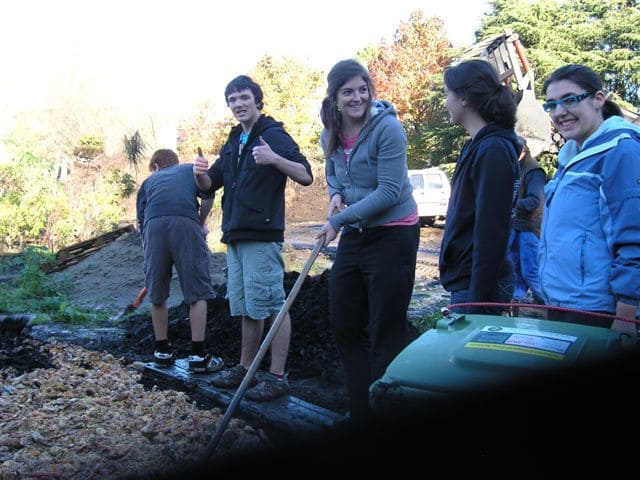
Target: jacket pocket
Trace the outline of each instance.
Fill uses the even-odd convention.
[[[242,203],[243,209],[243,213],[242,217],[244,217],[243,223],[246,225],[266,225],[271,224],[272,220],[269,209],[269,201],[260,201],[257,199],[245,199]]]

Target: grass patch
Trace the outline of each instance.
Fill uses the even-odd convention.
[[[71,324],[91,324],[108,318],[108,313],[100,313],[90,310],[73,306],[66,297],[64,285],[47,275],[42,269],[45,265],[52,265],[55,259],[54,255],[44,248],[36,247],[29,247],[22,254],[13,257],[0,265],[0,272],[20,272],[17,276],[6,282],[0,283],[0,313],[10,314],[29,313],[37,315],[36,323],[45,323],[49,321]]]
[[[438,321],[443,318],[443,313],[437,311],[418,319],[414,319],[412,322],[420,334],[421,334],[431,329],[436,327]]]

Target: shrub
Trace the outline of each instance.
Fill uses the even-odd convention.
[[[87,160],[92,160],[100,154],[104,153],[104,143],[103,139],[95,135],[89,135],[85,135],[78,140],[78,145],[74,147],[73,153],[76,157]]]
[[[128,173],[124,173],[120,170],[116,168],[111,170],[110,176],[108,182],[110,184],[117,188],[116,196],[123,199],[125,198],[129,198],[132,194],[136,192],[137,186],[135,179]]]
[[[140,163],[145,154],[147,147],[138,130],[136,130],[130,137],[125,134],[123,140],[123,144],[124,152],[131,166],[135,169],[136,173],[138,172]]]

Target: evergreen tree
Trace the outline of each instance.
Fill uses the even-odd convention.
[[[638,88],[640,84],[640,4],[639,0],[541,0],[532,2],[528,0],[492,0],[492,11],[483,18],[481,27],[477,35],[479,40],[508,29],[517,33],[526,49],[530,61],[536,73],[536,92],[541,97],[541,87],[544,80],[553,70],[567,63],[582,63],[595,70],[602,78],[608,90],[627,103],[627,108],[640,105]]]

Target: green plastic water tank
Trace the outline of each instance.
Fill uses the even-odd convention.
[[[462,394],[502,385],[507,382],[517,380],[527,374],[545,370],[570,367],[581,362],[592,361],[622,352],[634,347],[636,343],[612,330],[598,327],[528,318],[467,314],[451,314],[438,322],[437,327],[424,333],[404,349],[390,364],[382,377],[370,386],[370,405],[376,413],[391,413],[407,407],[423,406],[431,400],[440,400],[451,394]]]

